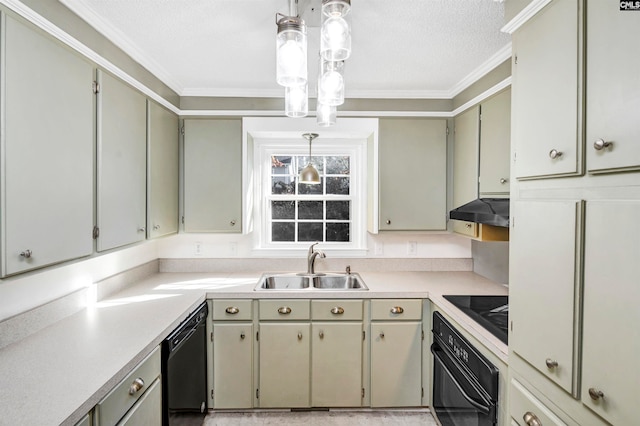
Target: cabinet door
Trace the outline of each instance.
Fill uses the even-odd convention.
[[[362,336],[363,326],[361,322],[354,323],[340,322],[319,322],[312,325],[312,346],[311,405],[315,407],[356,407],[362,405],[362,348],[363,340]]]
[[[309,407],[310,403],[310,323],[260,323],[259,390],[260,408],[284,408]]]
[[[99,70],[98,79],[101,88],[98,97],[98,175],[97,220],[100,233],[98,240],[98,250],[101,251],[144,240],[146,236],[145,226],[146,217],[146,100],[144,96],[121,81]]]
[[[637,424],[638,389],[640,381],[640,370],[638,366],[638,355],[640,351],[640,311],[637,304],[640,299],[640,221],[640,201],[588,201],[586,209],[584,274],[584,292],[582,389],[581,396],[583,403],[612,424],[621,425]],[[602,392],[604,397],[598,397],[598,392]],[[590,397],[591,392],[596,399]]]
[[[420,406],[422,389],[421,374],[421,332],[422,328],[420,322],[371,323],[371,407],[387,407]]]
[[[66,48],[3,13],[3,38],[4,52],[3,89],[2,170],[2,231],[5,251],[2,274],[11,274],[74,258],[90,255],[93,249],[92,231],[93,215],[94,96],[91,87],[93,79],[93,66]]]
[[[438,119],[402,119],[391,118],[379,120],[379,230],[446,230],[446,120]]]
[[[129,411],[118,424],[118,426],[134,426],[138,425],[153,426],[162,426],[162,393],[161,380],[157,379],[134,406]]]
[[[241,232],[242,184],[242,136],[240,119],[188,119],[184,121],[185,130],[184,143],[184,232]]]
[[[459,207],[478,198],[478,156],[480,119],[479,114],[481,110],[476,106],[455,117],[454,122],[453,187],[453,208]],[[454,232],[472,237],[477,237],[478,227],[475,223],[453,220],[452,225]]]
[[[588,45],[586,86],[586,143],[588,171],[595,173],[612,171],[636,169],[640,168],[640,128],[637,122],[637,112],[640,108],[640,55],[629,53],[628,44],[622,40],[640,40],[640,28],[637,13],[621,11],[618,2],[606,1],[593,1],[588,3],[587,18],[587,39]],[[612,143],[609,147],[598,150],[593,145],[598,139]]]
[[[178,131],[179,127],[178,116],[160,106],[154,102],[148,101],[148,199],[148,218],[147,225],[148,235],[153,238],[178,232],[179,168],[179,142]]]
[[[518,201],[513,204],[513,220],[511,232],[511,240],[509,294],[511,330],[509,343],[510,349],[568,392],[575,394],[574,377],[575,338],[574,323],[578,308],[575,303],[579,279],[580,227],[582,202],[573,201]]]
[[[515,177],[520,178],[582,174],[582,150],[580,126],[580,59],[579,48],[581,40],[579,36],[579,17],[578,0],[557,0],[552,2],[517,31],[513,36],[513,110],[513,141],[515,145]]]
[[[479,183],[481,198],[485,194],[491,194],[508,195],[510,188],[509,182],[510,170],[511,94],[511,90],[507,89],[481,104],[480,145],[480,158]]]
[[[253,402],[253,328],[251,323],[213,323],[213,409],[235,409],[252,408]]]

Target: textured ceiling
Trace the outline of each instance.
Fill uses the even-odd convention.
[[[275,83],[275,12],[289,14],[289,0],[59,0],[110,39],[181,95],[224,96],[282,96],[283,89]],[[475,78],[510,55],[510,35],[499,32],[503,24],[503,3],[493,0],[352,0],[352,55],[347,61],[345,71],[347,97],[388,97],[407,98],[450,97],[466,87]],[[309,77],[315,82],[319,41],[319,27],[310,27],[308,31]],[[319,0],[310,0],[311,5],[319,4]]]

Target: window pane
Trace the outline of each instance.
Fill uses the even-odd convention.
[[[298,204],[298,219],[323,219],[323,201],[300,201]]]
[[[298,186],[298,190],[299,194],[307,195],[308,194],[312,194],[314,195],[319,194],[323,194],[324,180],[326,179],[322,178],[321,179],[321,183],[317,184],[304,184],[300,183]]]
[[[295,188],[295,179],[290,176],[272,176],[272,194],[294,194]]]
[[[320,222],[312,222],[308,223],[298,223],[298,241],[323,241],[323,224]]]
[[[290,175],[294,173],[293,164],[292,165],[293,156],[271,156],[272,172],[273,175],[281,175],[286,174]]]
[[[323,166],[323,156],[312,156],[311,159],[312,164],[314,165],[320,174],[323,174],[324,169]],[[298,166],[297,174],[308,164],[309,160],[309,156],[297,156]]]
[[[295,219],[295,201],[271,201],[272,213],[272,219]]]
[[[326,241],[337,242],[350,242],[350,223],[327,223],[326,237]]]
[[[326,194],[345,195],[349,195],[349,183],[350,177],[327,177],[326,180],[327,189]]]
[[[295,241],[295,222],[272,222],[272,241]]]
[[[327,156],[326,159],[326,174],[350,174],[350,158],[347,156]]]
[[[327,220],[350,220],[350,201],[326,201],[326,216]]]

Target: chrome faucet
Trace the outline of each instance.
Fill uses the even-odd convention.
[[[309,248],[308,252],[307,261],[308,263],[307,274],[311,275],[315,274],[315,261],[318,256],[321,258],[325,258],[327,256],[323,252],[318,250],[314,250],[314,246],[320,243],[318,242],[312,244]]]

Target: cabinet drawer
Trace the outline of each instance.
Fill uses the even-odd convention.
[[[517,424],[525,426],[529,424],[535,424],[533,419],[537,418],[539,423],[546,426],[549,425],[566,426],[566,424],[559,418],[547,407],[526,389],[516,380],[512,380],[510,384],[510,405],[509,409],[511,417]],[[527,424],[527,419],[530,419]]]
[[[277,300],[259,300],[259,320],[301,320],[310,319],[310,304],[308,300],[275,299]]]
[[[212,303],[213,310],[212,317],[213,320],[252,320],[252,300],[244,299],[222,299],[220,300],[213,300]]]
[[[160,376],[161,368],[161,352],[159,346],[144,360],[134,368],[132,372],[124,379],[101,401],[97,405],[97,416],[99,425],[104,426],[115,425],[145,392],[150,385]],[[133,383],[140,378],[143,384],[138,390],[132,389],[133,395],[129,394]]]
[[[363,320],[363,300],[313,300],[311,304],[312,320]]]
[[[380,300],[371,300],[371,320],[420,320],[422,317],[422,299],[382,299]]]

